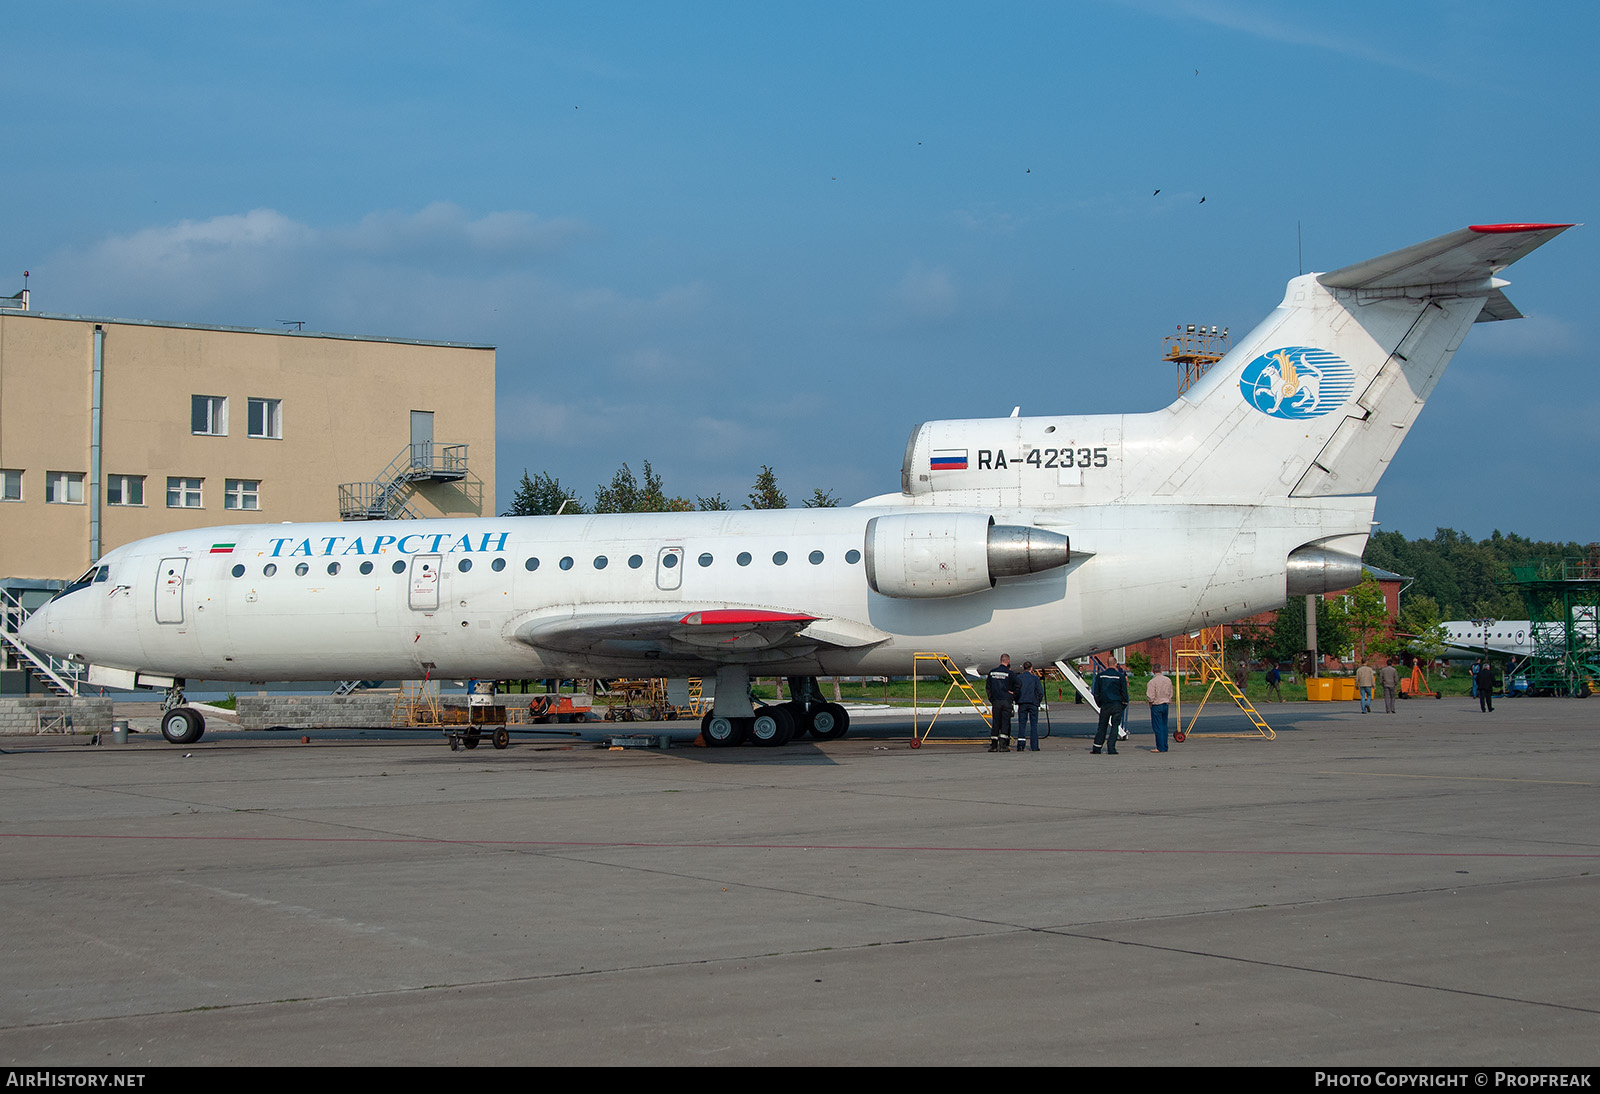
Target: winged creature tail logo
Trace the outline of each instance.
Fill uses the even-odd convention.
[[[1240,381],[1240,390],[1246,401],[1259,412],[1279,419],[1300,420],[1322,416],[1342,405],[1353,393],[1355,374],[1349,363],[1331,352],[1317,348],[1300,346],[1280,348],[1258,356],[1244,368]]]

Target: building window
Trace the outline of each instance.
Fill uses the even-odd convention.
[[[191,395],[191,432],[196,435],[227,436],[227,397],[200,395]]]
[[[225,510],[259,510],[259,480],[249,480],[227,479],[225,483]]]
[[[68,504],[83,504],[84,473],[78,473],[49,471],[46,476],[46,499],[47,503]]]
[[[0,469],[0,501],[22,501],[21,485],[22,481],[22,471],[14,469]]]
[[[141,506],[145,505],[144,492],[145,477],[132,475],[108,475],[106,482],[106,500],[108,505],[123,506]]]
[[[202,492],[203,478],[167,477],[167,508],[202,508]]]
[[[248,436],[253,438],[282,439],[281,407],[281,399],[251,398],[247,401],[247,428]]]

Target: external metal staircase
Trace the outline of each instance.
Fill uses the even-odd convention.
[[[430,441],[407,444],[374,480],[341,484],[339,488],[339,507],[341,520],[369,520],[414,519],[419,515],[409,504],[418,484],[429,482],[455,482],[468,478],[468,444],[437,445]]]
[[[86,667],[80,663],[48,655],[32,649],[20,638],[20,628],[30,613],[10,590],[0,588],[0,647],[10,647],[17,655],[19,665],[23,665],[51,691],[64,697],[77,697],[86,675]]]

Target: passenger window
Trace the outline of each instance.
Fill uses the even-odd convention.
[[[396,574],[403,574],[406,569],[406,562],[403,560],[398,560],[392,564],[392,572]]]
[[[373,570],[373,564],[369,561],[363,561],[360,566],[360,573],[364,575],[370,575]]]
[[[773,564],[781,566],[787,562],[788,558],[787,553],[783,551],[776,551],[772,557]]]
[[[535,571],[538,569],[540,563],[538,558],[530,557],[525,562],[525,570],[530,572]]]
[[[244,565],[240,564],[237,564],[231,568],[232,577],[239,578],[245,575],[246,569]]]
[[[824,558],[824,554],[819,550],[815,550],[809,553],[808,559],[811,564],[817,565],[823,562]]]
[[[846,553],[845,557],[846,563],[853,565],[859,562],[861,556],[859,551],[852,549]]]
[[[628,564],[630,568],[637,569],[641,567],[642,563],[642,556],[635,554],[629,557]]]
[[[263,576],[270,577],[275,575],[277,569],[276,565],[272,563],[268,563],[263,568]]]
[[[505,559],[501,557],[497,557],[493,561],[491,565],[492,570],[497,573],[502,571],[506,568],[506,563]]]
[[[309,571],[309,565],[303,562],[296,565],[295,570],[295,574],[298,576],[305,576]]]
[[[570,570],[575,562],[571,556],[565,556],[560,561],[559,565],[562,570]]]
[[[608,561],[607,557],[603,555],[599,555],[594,558],[593,563],[594,567],[598,570],[604,569],[608,565]]]
[[[737,557],[736,561],[739,566],[748,566],[752,560],[751,554],[747,552],[741,552]]]
[[[472,567],[472,560],[468,558],[464,558],[458,561],[458,571],[464,573],[470,571]]]
[[[327,567],[327,573],[331,576],[337,575],[340,571],[340,564],[337,562],[330,562]]]
[[[702,553],[698,559],[698,564],[702,567],[709,567],[713,561],[713,555],[710,553]]]

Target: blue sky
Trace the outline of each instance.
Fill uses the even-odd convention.
[[[818,486],[852,500],[895,489],[908,430],[925,418],[1154,409],[1176,392],[1160,340],[1182,322],[1252,328],[1298,271],[1297,228],[1307,270],[1329,270],[1476,222],[1590,220],[1511,269],[1509,295],[1530,318],[1475,328],[1378,489],[1382,527],[1421,537],[1441,526],[1585,541],[1600,539],[1600,402],[1586,350],[1600,238],[1596,213],[1600,8],[1588,4],[1163,2],[1028,4],[77,3],[66,0],[9,21],[0,40],[0,173],[11,208],[0,234],[0,291],[14,292],[26,267],[38,310],[271,327],[292,318],[320,330],[492,343],[498,347],[498,490],[504,503],[525,467],[588,494],[623,462],[651,461],[671,493],[743,499],[764,463],[796,504]]]

